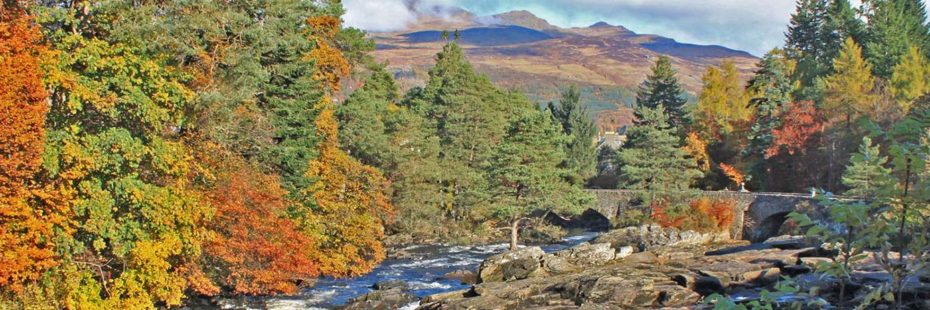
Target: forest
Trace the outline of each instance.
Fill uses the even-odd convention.
[[[130,309],[181,306],[189,296],[294,294],[318,277],[352,277],[366,274],[385,258],[385,237],[466,243],[505,238],[515,247],[519,233],[546,212],[575,216],[595,201],[585,188],[621,188],[651,192],[655,222],[683,211],[663,197],[696,190],[738,190],[839,194],[865,198],[854,206],[839,204],[835,219],[863,236],[845,243],[925,255],[930,195],[930,96],[930,35],[925,6],[920,0],[869,0],[856,8],[846,0],[798,0],[783,47],[765,54],[749,82],[742,81],[731,62],[707,69],[697,100],[688,100],[669,57],[657,57],[652,72],[637,90],[636,120],[622,149],[596,148],[596,129],[575,86],[565,85],[559,102],[537,103],[518,92],[499,88],[469,64],[454,35],[448,34],[424,85],[402,93],[388,69],[369,55],[376,45],[362,30],[342,26],[343,7],[339,1],[55,1],[7,0],[0,6],[0,125],[0,308]],[[793,215],[797,225],[819,235],[828,233],[802,215]],[[908,266],[902,255],[900,264],[890,264],[899,290]],[[861,221],[862,217],[883,218],[888,221]],[[847,258],[859,255],[850,247]]]

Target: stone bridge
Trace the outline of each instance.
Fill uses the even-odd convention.
[[[731,235],[735,238],[747,239],[755,242],[764,240],[777,235],[788,214],[801,208],[816,206],[816,200],[808,194],[778,193],[754,193],[730,191],[704,191],[700,196],[715,199],[726,199],[736,201],[738,210],[734,226],[731,230]],[[640,209],[644,206],[636,206],[632,201],[638,198],[637,191],[623,190],[588,190],[597,197],[596,206],[592,208],[612,222],[617,219],[623,217],[625,211],[633,209]]]

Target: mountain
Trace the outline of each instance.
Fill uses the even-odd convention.
[[[370,34],[377,43],[376,59],[388,62],[400,85],[406,89],[423,84],[435,55],[446,41],[441,38],[441,32],[458,30],[460,44],[477,70],[489,76],[497,85],[522,91],[533,100],[546,102],[557,99],[560,89],[572,84],[578,85],[583,91],[583,99],[593,114],[602,112],[611,113],[631,107],[635,99],[635,88],[644,80],[656,58],[660,55],[670,56],[686,90],[693,96],[700,90],[702,73],[710,66],[718,65],[725,60],[733,61],[747,80],[759,59],[749,53],[720,46],[708,46],[684,43],[658,35],[638,34],[623,27],[600,22],[588,27],[566,28],[557,27],[527,11],[515,11],[489,16],[478,16],[460,8],[435,7],[417,13],[419,20],[403,31]]]

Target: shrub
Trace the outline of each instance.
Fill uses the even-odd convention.
[[[721,199],[699,198],[686,205],[684,204],[672,204],[667,201],[656,201],[651,205],[652,213],[651,218],[656,223],[664,227],[670,227],[683,230],[691,230],[701,232],[719,232],[728,231],[735,220],[735,202],[731,200]]]

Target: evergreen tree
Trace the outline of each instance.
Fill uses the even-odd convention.
[[[842,183],[850,189],[845,194],[857,196],[874,197],[880,194],[888,192],[895,186],[895,182],[891,177],[891,169],[884,167],[889,163],[889,159],[880,155],[880,147],[872,144],[872,140],[868,137],[864,137],[857,153],[852,156],[846,171],[842,177]]]
[[[892,74],[891,83],[891,91],[893,96],[902,112],[906,115],[910,110],[915,100],[930,92],[930,64],[922,52],[916,47],[911,47],[907,55],[896,65]]]
[[[563,133],[559,125],[546,113],[538,111],[529,111],[512,122],[502,143],[496,148],[489,173],[491,184],[495,190],[493,202],[495,215],[511,223],[511,250],[516,250],[518,233],[521,220],[534,210],[545,209],[565,212],[578,213],[583,205],[584,195],[579,188],[566,181],[564,177],[575,172],[561,167],[567,156],[562,146],[571,139]]]
[[[562,94],[562,98],[557,106],[553,103],[549,103],[549,111],[561,125],[564,133],[570,138],[565,144],[566,162],[562,164],[571,172],[568,176],[568,181],[573,184],[582,185],[595,174],[596,158],[596,152],[594,144],[594,140],[597,130],[587,111],[580,102],[580,93],[576,86],[572,86]]]
[[[901,57],[905,56],[911,46],[915,46],[926,53],[930,50],[930,27],[927,23],[927,14],[925,4],[920,0],[872,0],[868,2],[871,11],[868,17],[868,39],[865,45],[866,55],[869,61],[874,67],[874,74],[878,77],[885,79],[890,78],[894,67]]]
[[[792,99],[793,86],[790,78],[792,66],[791,61],[786,58],[784,52],[776,49],[766,54],[761,61],[755,74],[749,82],[747,89],[750,97],[749,104],[752,110],[752,123],[748,137],[749,142],[742,155],[749,158],[752,162],[751,174],[755,176],[754,180],[764,181],[771,184],[769,163],[765,159],[766,150],[772,146],[773,136],[773,131],[780,126],[780,115],[784,113]]]
[[[798,96],[804,99],[812,99],[817,97],[816,83],[818,78],[829,73],[831,57],[830,53],[832,42],[836,40],[836,34],[828,29],[829,19],[827,0],[798,0],[796,10],[791,16],[788,33],[786,35],[786,50],[790,58],[797,62],[797,67],[793,78],[801,83]]]
[[[391,108],[396,107],[395,103],[399,98],[399,90],[392,76],[386,70],[382,64],[371,67],[371,73],[363,86],[354,92],[346,99],[345,103],[337,107],[337,114],[340,124],[340,144],[354,157],[366,164],[378,167],[383,167],[388,159],[390,149],[389,145],[390,141],[385,122]]]
[[[508,119],[518,111],[535,108],[526,98],[520,95],[505,93],[495,88],[488,78],[475,72],[464,56],[463,50],[454,42],[450,42],[437,56],[436,64],[430,71],[426,86],[421,90],[411,92],[405,100],[407,106],[427,119],[427,125],[438,138],[440,146],[439,151],[440,167],[445,173],[442,180],[444,205],[454,219],[464,219],[472,210],[488,199],[487,182],[483,171],[489,164],[495,146],[501,142],[506,130]]]
[[[660,107],[669,114],[669,122],[674,128],[679,128],[689,122],[685,108],[686,100],[681,86],[676,76],[676,72],[672,67],[670,58],[664,56],[660,56],[653,67],[652,72],[640,86],[637,92],[637,105],[653,109]]]
[[[857,42],[864,42],[866,34],[866,25],[857,15],[857,13],[848,0],[831,0],[827,8],[827,20],[825,26],[825,32],[828,39],[828,45],[825,59],[832,68],[830,61],[838,56],[843,43],[847,38],[851,38]]]
[[[668,119],[662,106],[655,108],[640,106],[637,110],[639,117],[636,125],[629,130],[627,145],[619,152],[618,161],[621,178],[621,188],[645,190],[656,192],[673,192],[688,189],[693,181],[701,176],[701,172],[696,169],[694,161],[687,157],[687,153],[680,148],[680,140],[677,136],[674,129],[669,126]]]
[[[855,118],[860,115],[875,115],[877,111],[873,111],[876,82],[872,74],[871,65],[862,58],[862,48],[848,37],[838,58],[834,61],[835,73],[826,78],[825,83],[827,88],[825,101],[823,106],[830,119],[842,119],[846,124],[846,128],[850,129]]]

